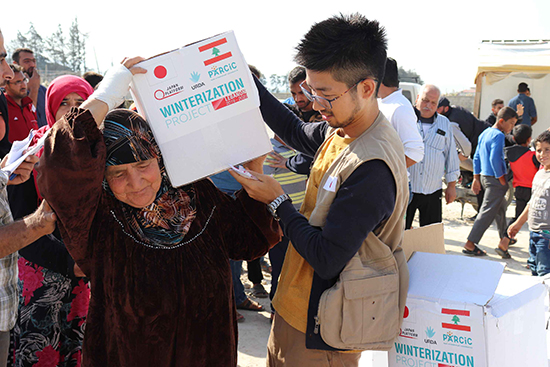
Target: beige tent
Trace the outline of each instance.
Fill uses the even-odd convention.
[[[520,82],[524,82],[528,84],[537,109],[538,122],[533,127],[533,136],[537,135],[545,129],[550,128],[550,105],[548,101],[550,97],[550,40],[536,40],[534,41],[484,41],[480,43],[478,69],[475,81],[476,89],[474,112],[478,117],[484,120],[491,112],[491,103],[494,99],[501,98],[507,106],[509,100],[517,94],[517,87]]]

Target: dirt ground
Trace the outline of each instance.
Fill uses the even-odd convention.
[[[239,324],[238,366],[243,367],[250,367],[265,366],[266,347],[271,325],[269,307],[269,299],[254,299],[268,310],[262,312],[240,311],[245,317],[245,321]],[[512,259],[504,260],[493,251],[499,241],[499,236],[494,222],[478,245],[489,254],[484,259],[506,263],[506,273],[530,276],[530,271],[525,267],[528,256],[528,236],[527,224],[517,236],[518,242],[509,248]],[[464,219],[461,219],[461,204],[456,202],[444,206],[443,213],[445,232],[445,246],[448,254],[462,256],[462,247],[474,222],[466,219],[472,217],[476,212],[468,203],[464,209]],[[507,219],[513,218],[515,211],[515,207],[513,203],[507,208]],[[264,273],[264,286],[269,291],[271,278],[268,273]],[[241,278],[246,287],[251,285],[248,280],[245,272]],[[418,226],[417,222],[413,226]]]

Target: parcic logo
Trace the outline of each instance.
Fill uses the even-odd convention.
[[[432,339],[435,335],[436,333],[433,329],[432,327],[427,327],[426,331],[425,329],[426,338],[424,339],[424,343],[428,344],[437,345],[437,344],[436,340]]]
[[[464,347],[471,348],[473,343],[472,338],[467,336],[462,336],[454,335],[453,332],[449,331],[447,333],[443,334],[443,343],[447,345],[451,345],[460,346]]]
[[[208,71],[208,75],[211,79],[215,79],[224,75],[230,74],[237,71],[238,70],[237,63],[235,62],[231,62],[223,65],[216,65],[212,66],[210,70]]]
[[[189,76],[191,76],[190,79],[193,83],[197,83],[200,79],[200,74],[196,73],[198,72],[194,72]]]

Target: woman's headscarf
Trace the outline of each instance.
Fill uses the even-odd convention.
[[[106,166],[112,166],[132,163],[157,158],[163,181],[154,202],[145,208],[135,208],[129,205],[122,203],[123,210],[126,220],[135,232],[140,235],[141,239],[154,245],[174,245],[180,243],[189,229],[196,215],[195,206],[195,194],[192,185],[177,189],[171,186],[166,175],[160,151],[148,124],[140,115],[132,111],[124,109],[116,109],[106,114],[103,132],[105,144],[107,149]],[[105,179],[103,188],[109,193],[113,195]]]
[[[55,116],[64,98],[71,93],[76,93],[85,100],[93,93],[93,89],[87,81],[80,77],[72,75],[63,75],[54,79],[47,89],[46,94],[46,105],[45,109],[48,126],[51,128],[56,121]]]
[[[42,127],[35,131],[31,145],[33,145],[53,126],[56,121],[55,116],[64,98],[69,94],[74,92],[76,93],[85,100],[93,93],[93,89],[87,81],[80,77],[72,75],[64,75],[58,77],[52,81],[46,91],[45,106],[46,117],[48,125]],[[34,171],[35,186],[39,200],[43,200],[38,188],[37,181],[37,173]],[[42,155],[43,149],[42,149],[36,154],[39,158]]]

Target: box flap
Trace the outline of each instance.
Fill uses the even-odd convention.
[[[424,299],[436,301],[444,300],[471,303],[484,306],[493,296],[505,267],[504,263],[454,255],[447,255],[416,252],[408,262],[410,275],[409,288],[409,296]]]
[[[444,237],[444,232],[443,223],[437,223],[420,227],[414,229],[406,230],[403,237],[402,246],[407,260],[409,260],[413,253],[416,251],[445,254]]]
[[[488,303],[491,314],[495,317],[499,318],[506,314],[519,308],[535,299],[539,298],[543,294],[547,294],[547,290],[538,277],[531,277],[509,274],[503,274],[493,297]]]

